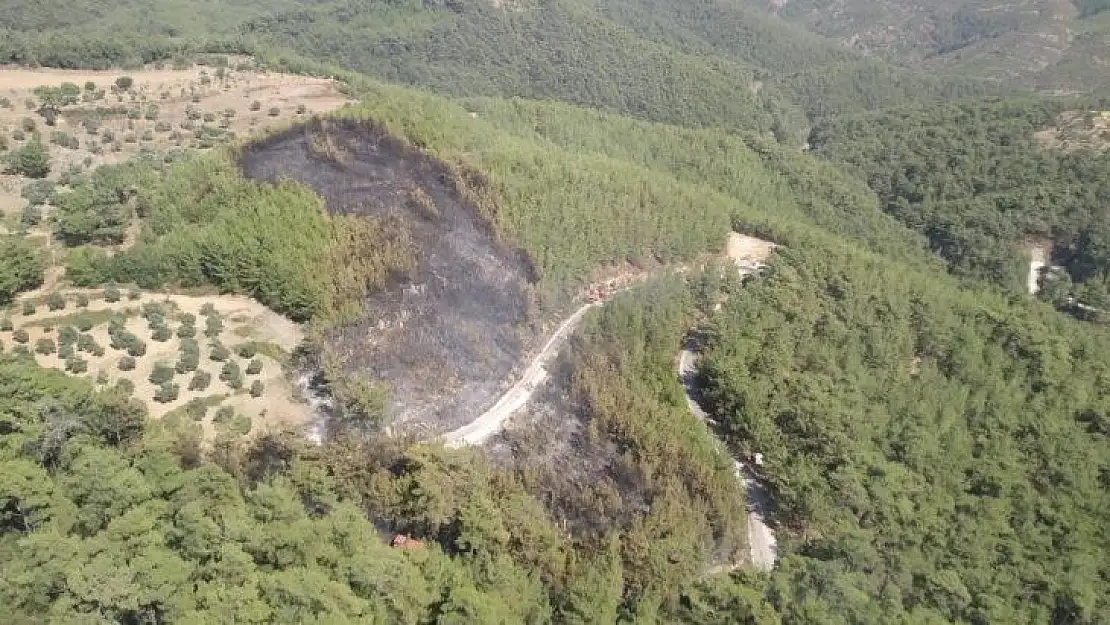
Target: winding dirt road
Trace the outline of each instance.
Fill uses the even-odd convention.
[[[562,323],[525,370],[519,380],[490,408],[469,424],[443,435],[441,439],[446,446],[455,448],[482,443],[502,429],[506,420],[528,403],[536,389],[540,387],[548,376],[547,368],[590,309],[600,305],[603,301],[583,305]],[[735,473],[747,493],[748,514],[748,537],[753,565],[762,570],[772,570],[775,561],[776,540],[773,532],[766,522],[770,509],[770,499],[766,488],[751,468],[733,458]],[[732,232],[725,250],[743,276],[758,273],[775,246],[769,242]],[[699,419],[709,425],[714,424],[696,400],[697,389],[694,385],[696,369],[696,353],[684,348],[678,358],[678,375],[685,388],[689,408]],[[722,441],[714,436],[720,453],[729,453]]]
[[[776,539],[773,531],[766,522],[770,512],[770,499],[768,491],[763,483],[751,468],[738,460],[733,459],[734,473],[746,491],[748,508],[747,530],[751,562],[758,569],[768,571],[773,569],[776,557]],[[690,410],[697,418],[708,426],[716,425],[697,401],[696,372],[696,353],[690,349],[686,348],[679,353],[677,372],[686,392],[686,398]],[[729,453],[721,440],[714,435],[718,453]],[[735,567],[723,567],[723,571]]]
[[[442,440],[446,446],[455,448],[467,445],[481,444],[503,427],[505,421],[530,400],[534,392],[547,379],[548,373],[546,368],[558,354],[563,345],[577,327],[587,312],[601,302],[583,305],[564,321],[525,370],[520,379],[491,407],[471,423],[443,435]]]

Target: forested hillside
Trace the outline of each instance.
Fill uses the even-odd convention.
[[[1028,253],[1021,245],[1027,237],[1051,241],[1056,259],[1067,268],[1070,278],[1051,281],[1044,295],[1060,303],[1074,296],[1102,308],[1107,302],[1106,206],[1110,195],[1110,155],[1097,151],[1052,149],[1041,146],[1033,135],[1054,123],[1061,111],[1102,109],[1101,102],[1022,99],[977,101],[961,105],[904,108],[868,115],[841,118],[816,127],[810,137],[815,152],[856,172],[878,195],[885,211],[929,238],[931,246],[948,261],[953,272],[987,279],[1015,292],[1024,290]]]
[[[786,20],[833,39],[863,53],[930,70],[983,78],[1005,84],[1017,84],[1052,93],[1104,93],[1110,86],[1100,61],[1110,46],[1110,20],[1104,0],[1023,0],[1003,4],[979,0],[937,0],[926,5],[910,0],[743,0],[744,4],[774,12]]]
[[[199,82],[179,87],[184,119],[144,115],[175,95],[168,86],[138,88],[122,69],[106,79],[0,96],[10,127],[0,127],[1,184],[16,206],[0,205],[0,329],[15,345],[0,345],[0,614],[13,623],[811,624],[1038,623],[1089,625],[1110,622],[1110,333],[1057,311],[1064,304],[1110,309],[1110,152],[1099,146],[1105,99],[1034,96],[1027,88],[1099,90],[1108,11],[1102,2],[1023,2],[988,12],[983,2],[693,0],[305,1],[300,0],[11,2],[0,15],[0,62],[57,67],[188,68]],[[229,437],[201,412],[151,410],[130,381],[112,382],[98,371],[41,368],[59,350],[104,349],[73,328],[155,315],[150,300],[181,292],[248,296],[287,317],[296,355],[277,347],[267,367],[288,384],[319,378],[330,427],[306,432],[259,428]],[[434,441],[442,426],[474,419],[599,278],[662,273],[590,310],[533,399],[486,448],[450,450]],[[757,573],[747,562],[746,490],[714,435],[741,461],[761,452],[778,544],[774,569]],[[72,142],[47,119],[81,105],[87,116],[119,114],[134,151],[86,123],[88,159],[59,152]],[[713,261],[732,229],[777,243],[769,268],[742,280]],[[716,430],[695,418],[674,367],[693,329],[705,337],[698,378]],[[214,338],[232,333],[211,310],[204,323],[210,361],[256,360],[249,326],[273,321],[242,314],[235,356]],[[295,101],[307,86],[276,72],[262,86],[247,54],[265,69],[339,77],[326,115]],[[475,405],[407,430],[390,421],[390,405],[455,401]],[[1040,301],[1026,293],[1027,245],[1046,242],[1063,273],[1044,282]],[[243,108],[199,109],[232,72]],[[177,336],[197,369],[196,314],[178,311]],[[216,372],[241,381],[217,399],[255,396],[232,361]],[[1051,128],[1079,118],[1090,136],[1075,145]],[[139,384],[173,380],[178,362],[156,362]],[[175,147],[142,139],[140,121],[178,137]],[[391,367],[427,385],[417,392],[384,378]],[[135,368],[135,340],[115,366]],[[68,320],[36,318],[43,304]]]
[[[1099,623],[1110,615],[1106,599],[1110,462],[1106,440],[1107,380],[1110,334],[1060,316],[1047,307],[954,288],[933,276],[864,255],[811,249],[784,251],[768,276],[749,284],[715,321],[703,373],[718,416],[737,447],[764,452],[780,525],[791,529],[787,554],[768,587],[787,622],[1012,622]]]
[[[8,20],[5,36],[0,39],[0,60],[63,67],[105,67],[155,61],[168,62],[196,52],[244,53],[329,64],[455,96],[501,96],[559,100],[641,118],[688,126],[712,126],[772,133],[781,141],[800,143],[808,125],[805,117],[997,91],[999,86],[957,77],[928,76],[866,58],[769,15],[734,4],[698,2],[680,7],[674,3],[572,0],[504,5],[479,0],[426,4],[329,2],[268,5],[266,9],[249,0],[223,4],[182,5],[174,0],[162,0],[151,11],[143,2],[103,7],[91,1],[74,8],[39,4]],[[50,21],[47,15],[66,13],[66,19]]]

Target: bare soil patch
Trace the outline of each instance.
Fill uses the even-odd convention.
[[[1094,151],[1104,151],[1110,148],[1110,111],[1067,111],[1058,116],[1053,125],[1034,133],[1034,139],[1041,148],[1069,151],[1089,150]]]
[[[58,342],[60,328],[67,326],[78,328],[83,317],[93,326],[87,332],[104,351],[101,355],[79,350],[78,356],[87,362],[87,370],[77,374],[105,387],[126,379],[134,385],[134,396],[146,403],[153,419],[185,407],[193,399],[208,399],[209,409],[200,422],[208,436],[228,427],[216,422],[216,411],[223,406],[231,406],[236,413],[251,418],[250,436],[274,429],[307,426],[315,417],[314,411],[300,399],[286,371],[287,359],[281,355],[290,353],[303,339],[301,328],[249,298],[233,296],[196,296],[141,292],[136,300],[125,296],[114,304],[104,300],[102,291],[73,290],[64,292],[68,300],[65,309],[50,311],[44,302],[48,294],[42,291],[25,294],[13,308],[0,312],[0,316],[11,321],[14,329],[0,332],[0,341],[8,353],[21,344],[14,337],[20,330],[27,333],[26,345],[38,363],[44,366],[65,370],[66,364],[57,353],[43,354],[35,352],[36,342],[45,338]],[[150,381],[150,375],[157,363],[175,364],[181,353],[181,340],[176,333],[184,314],[194,315],[201,356],[197,370],[206,372],[212,377],[209,386],[202,390],[188,390],[192,372],[175,375],[173,381],[181,388],[177,400],[166,402],[154,401],[157,386]],[[127,354],[125,350],[111,347],[107,320],[116,313],[126,316],[125,328],[146,343],[146,354],[135,358],[136,367],[129,371],[120,370],[119,363]],[[219,378],[223,363],[209,359],[214,339],[231,351],[228,359],[235,362],[244,373],[242,388],[236,389]],[[142,306],[159,303],[167,312],[167,326],[175,332],[167,341],[154,341],[148,322],[140,314]],[[256,374],[245,374],[251,359],[240,356],[235,347],[250,341],[265,343],[253,357],[262,362],[262,371]],[[212,306],[223,322],[223,330],[213,339],[205,336],[205,305]],[[21,313],[23,301],[39,301],[36,311],[28,316]],[[249,387],[258,379],[265,389],[259,397],[250,396]],[[87,307],[78,307],[75,302],[79,294],[89,298]]]
[[[386,415],[387,423],[402,429],[443,430],[469,421],[493,403],[536,338],[530,330],[528,284],[534,280],[528,258],[496,240],[476,206],[462,196],[464,192],[481,192],[482,178],[436,161],[371,124],[348,120],[301,126],[246,147],[241,164],[247,176],[267,182],[293,178],[322,195],[331,213],[365,216],[406,236],[419,256],[417,268],[410,276],[396,276],[385,289],[366,300],[363,318],[345,328],[329,331],[324,340],[325,357],[341,362],[342,375],[388,383],[392,399]]]

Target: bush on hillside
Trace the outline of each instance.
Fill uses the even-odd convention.
[[[51,167],[49,153],[36,136],[23,147],[11,151],[7,158],[9,172],[31,178],[44,178],[49,174]]]

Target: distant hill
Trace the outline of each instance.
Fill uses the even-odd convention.
[[[787,143],[801,144],[813,117],[984,93],[998,88],[982,81],[933,76],[878,60],[760,9],[737,2],[668,2],[661,0],[564,0],[502,3],[483,0],[412,3],[329,1],[321,2],[234,0],[228,3],[143,2],[136,0],[104,6],[88,0],[74,6],[46,0],[0,18],[0,61],[63,67],[126,67],[198,52],[245,53],[299,57],[454,96],[502,96],[563,101],[645,119],[693,127],[717,127],[770,134]]]
[[[959,73],[1056,93],[1093,92],[1110,88],[1110,76],[1103,60],[1110,49],[1110,5],[1106,0],[1024,0],[1002,4],[976,0],[942,0],[926,3],[903,0],[749,0],[749,5],[771,11],[781,17],[860,52],[936,72]]]

